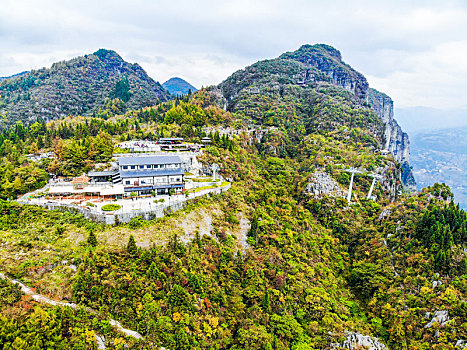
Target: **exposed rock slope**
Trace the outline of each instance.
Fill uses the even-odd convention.
[[[342,197],[346,194],[336,181],[332,179],[332,177],[328,174],[324,172],[315,172],[310,179],[306,187],[306,192],[315,197],[318,198],[328,195],[329,196],[338,197]]]

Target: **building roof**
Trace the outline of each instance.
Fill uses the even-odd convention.
[[[157,155],[155,156],[147,156],[125,157],[120,157],[118,160],[119,165],[134,165],[157,164],[167,164],[182,163],[180,157],[176,156]]]
[[[120,177],[123,178],[128,178],[149,177],[157,176],[178,175],[182,175],[184,174],[183,169],[179,168],[177,169],[164,169],[158,170],[152,169],[154,170],[147,169],[149,170],[127,171],[123,171],[120,173]]]
[[[101,195],[115,195],[124,193],[124,186],[121,184],[114,185],[90,186],[86,186],[81,189],[76,189],[71,185],[54,185],[50,186],[48,193],[53,194],[64,194],[68,193],[73,194],[96,193],[98,193]]]
[[[71,184],[81,184],[88,183],[90,179],[84,174],[78,177],[74,177],[71,182],[73,183]]]
[[[114,185],[110,187],[105,187],[100,190],[100,195],[114,195],[123,194],[124,192],[124,186],[120,184],[121,185]]]
[[[88,176],[91,177],[108,176],[110,176],[118,174],[118,170],[112,170],[110,171],[92,171],[88,172]]]

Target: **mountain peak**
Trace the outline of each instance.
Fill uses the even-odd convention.
[[[198,90],[193,86],[183,79],[178,77],[173,77],[168,80],[162,84],[163,87],[173,95],[185,95],[189,93],[189,91],[194,92]]]
[[[93,53],[93,54],[103,60],[105,60],[111,58],[115,58],[119,59],[123,61],[122,57],[115,51],[113,50],[106,49],[100,48],[100,49]]]
[[[59,118],[69,115],[93,115],[99,112],[106,103],[106,99],[116,97],[115,90],[122,81],[127,81],[125,108],[135,109],[153,105],[160,101],[166,101],[170,95],[138,65],[126,62],[116,51],[105,49],[99,49],[94,53],[55,63],[51,67],[33,71],[8,79],[4,79],[0,85],[0,114],[8,114],[7,124],[12,124],[18,120],[28,123],[40,117],[46,120]]]
[[[337,59],[338,61],[342,61],[342,56],[340,51],[332,46],[325,44],[314,44],[316,45],[305,44],[300,47],[297,51],[300,52],[308,52],[317,53],[319,52],[329,56]]]
[[[281,55],[279,58],[286,59],[295,59],[304,62],[313,58],[314,59],[318,56],[340,63],[342,62],[342,56],[339,50],[330,45],[324,44],[316,44],[312,45],[308,44],[304,44],[298,49],[292,52],[287,52]]]

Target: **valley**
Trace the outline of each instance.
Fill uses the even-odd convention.
[[[414,175],[417,181],[417,189],[421,189],[436,182],[445,183],[450,186],[455,196],[456,202],[460,203],[461,207],[467,209],[467,128],[461,128],[434,130],[427,132],[416,133],[412,139],[412,152],[411,163],[414,168]]]

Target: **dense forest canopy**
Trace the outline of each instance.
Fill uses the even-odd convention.
[[[129,91],[126,80],[121,80],[97,116],[78,116],[47,122],[40,118],[29,124],[17,123],[0,132],[0,272],[33,287],[35,292],[56,300],[76,302],[76,309],[35,302],[10,280],[0,278],[0,349],[98,349],[98,341],[113,349],[156,349],[340,349],[356,333],[367,336],[382,349],[460,349],[467,339],[466,213],[453,204],[450,188],[438,183],[418,193],[406,192],[401,182],[402,166],[392,155],[382,151],[384,122],[357,96],[364,82],[353,92],[329,81],[299,85],[283,78],[282,72],[297,69],[289,52],[282,61],[264,61],[235,74],[220,85],[149,107],[131,110],[120,108]],[[43,186],[50,174],[69,177],[109,164],[118,142],[129,140],[156,140],[160,137],[182,137],[189,142],[198,142],[207,135],[213,141],[198,158],[203,165],[219,164],[221,175],[234,181],[231,189],[223,194],[192,200],[184,209],[152,221],[134,220],[127,224],[106,225],[88,221],[78,214],[19,204],[11,199]],[[343,193],[351,182],[347,168],[360,168],[361,174],[355,176],[350,204],[342,195],[311,192],[317,174],[323,174]],[[124,334],[109,322],[117,319],[124,327],[142,334],[140,340]],[[55,158],[32,162],[25,155],[38,152],[52,152]],[[367,199],[373,172],[382,176],[373,190],[374,199]],[[302,47],[300,59],[306,63],[314,48]],[[325,65],[338,58],[332,51],[320,62]],[[343,66],[339,66],[348,77],[360,78]],[[263,85],[253,90],[250,82]]]

